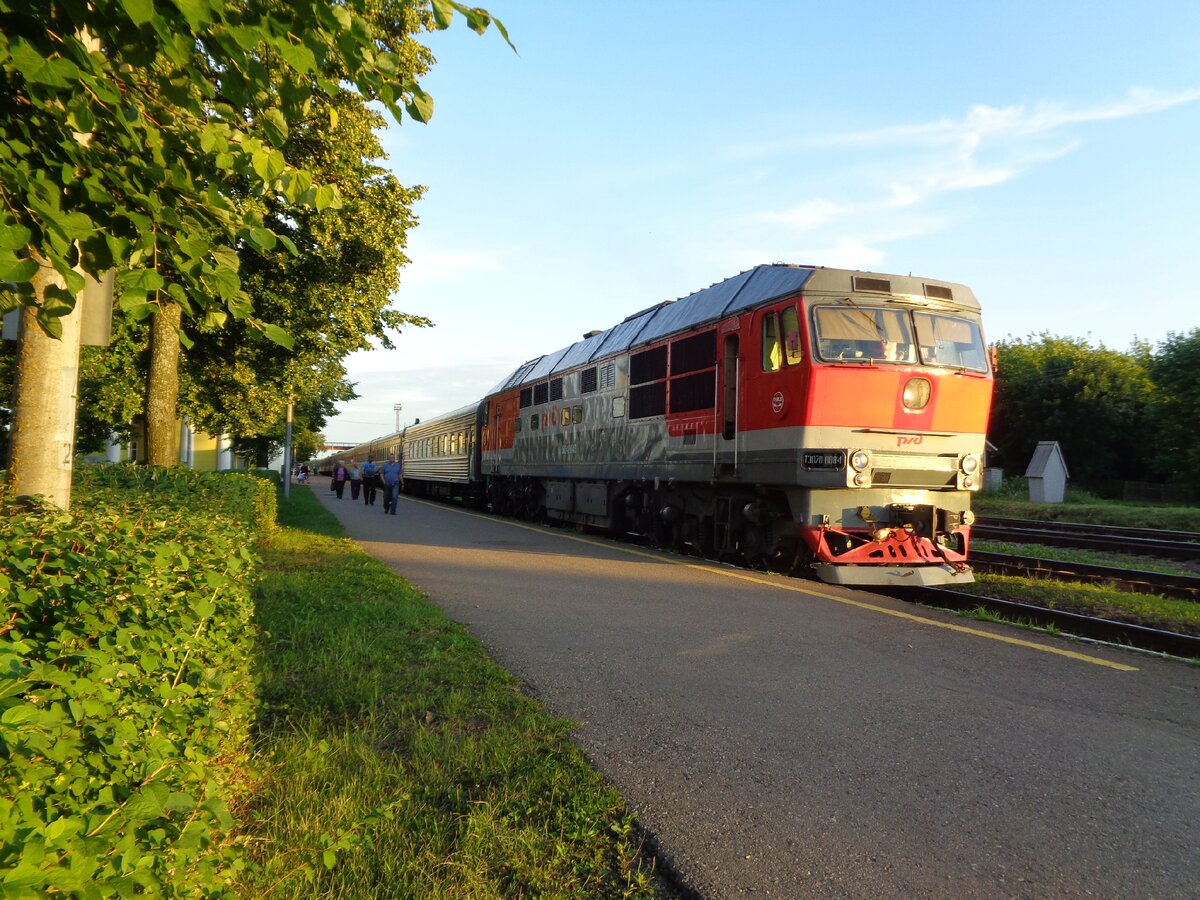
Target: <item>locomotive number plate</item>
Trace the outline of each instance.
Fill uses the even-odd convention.
[[[807,451],[802,454],[802,465],[805,470],[838,470],[845,467],[845,454],[840,451]]]

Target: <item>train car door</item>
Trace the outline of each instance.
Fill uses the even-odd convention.
[[[743,366],[741,384],[739,428],[744,432],[773,429],[798,422],[803,406],[808,378],[804,365],[802,324],[797,303],[794,299],[788,303],[756,311],[747,340],[748,360]]]
[[[727,475],[736,473],[737,467],[738,429],[740,398],[740,337],[736,330],[722,336],[719,371],[719,427],[714,444],[714,474]]]

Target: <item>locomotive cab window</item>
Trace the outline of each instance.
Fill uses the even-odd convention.
[[[762,320],[762,370],[768,372],[777,371],[783,366],[783,356],[778,317],[775,313],[767,313]]]
[[[789,306],[782,311],[781,318],[781,326],[784,345],[784,355],[787,365],[798,365],[802,359],[801,335],[797,311],[794,306]]]
[[[952,316],[919,312],[915,314],[917,336],[922,363],[932,366],[944,366],[979,372],[987,372],[987,356],[979,327],[975,322]]]
[[[917,362],[917,353],[907,310],[891,308],[887,309],[853,305],[817,307],[813,313],[813,324],[815,329],[818,354],[823,360],[865,363],[891,363],[912,364]]]

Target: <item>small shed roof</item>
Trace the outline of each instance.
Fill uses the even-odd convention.
[[[1058,442],[1052,441],[1044,441],[1038,443],[1025,473],[1025,477],[1046,477],[1056,467],[1060,469],[1064,477],[1069,477],[1067,467]]]

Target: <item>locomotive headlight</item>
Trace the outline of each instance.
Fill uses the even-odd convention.
[[[870,465],[870,454],[864,450],[856,450],[850,456],[850,464],[855,471],[862,472]]]
[[[906,409],[915,410],[920,410],[925,408],[931,398],[931,383],[927,378],[911,378],[904,386],[902,397],[902,403]]]
[[[978,472],[980,465],[980,460],[978,456],[970,452],[963,457],[960,464],[963,472],[968,475],[973,475]]]

